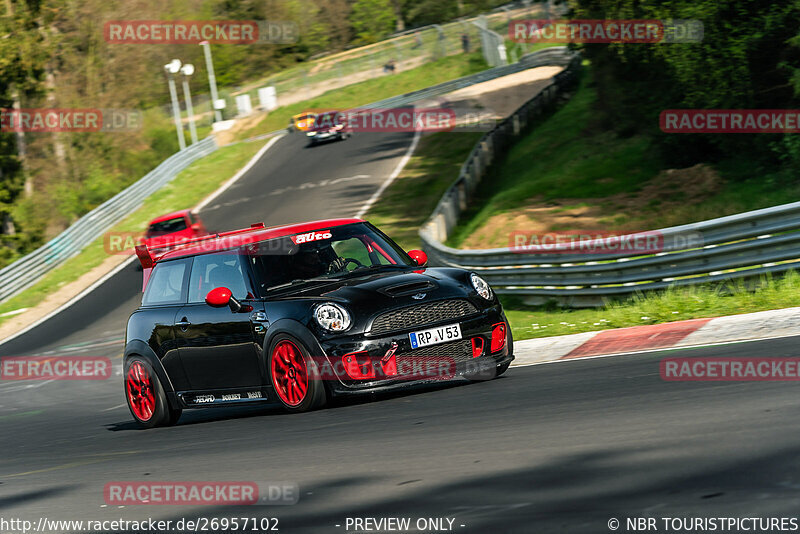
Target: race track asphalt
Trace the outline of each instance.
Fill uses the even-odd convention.
[[[659,375],[659,361],[666,356],[798,356],[800,337],[511,368],[505,376],[490,382],[421,387],[411,392],[343,401],[318,412],[289,415],[274,407],[229,408],[186,411],[177,426],[144,431],[134,425],[125,405],[120,375],[104,381],[0,382],[0,519],[56,520],[167,519],[225,517],[278,517],[280,533],[344,533],[347,517],[452,518],[455,532],[486,533],[610,532],[607,521],[618,517],[625,533],[627,517],[795,517],[800,499],[798,385],[792,382],[664,382]],[[411,135],[367,136],[307,150],[299,137],[285,137],[236,185],[205,208],[202,214],[209,228],[222,231],[262,220],[268,224],[331,216],[352,216],[391,171],[408,146]],[[122,329],[127,315],[136,305],[141,274],[130,268],[116,276],[66,312],[0,348],[0,355],[55,354],[109,356],[119,374]],[[219,481],[296,482],[300,489],[299,503],[291,506],[108,506],[103,499],[104,485],[114,481]],[[319,186],[323,179],[362,177]],[[295,188],[302,183],[318,183],[316,187]]]

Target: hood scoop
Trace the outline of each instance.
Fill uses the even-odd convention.
[[[436,289],[440,286],[434,282],[425,280],[423,281],[399,284],[388,286],[378,289],[379,292],[390,297],[398,297],[412,295],[422,292],[428,292]]]

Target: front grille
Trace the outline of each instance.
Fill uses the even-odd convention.
[[[415,329],[438,322],[460,318],[474,314],[478,311],[469,301],[462,299],[451,299],[406,307],[379,315],[373,322],[370,334],[375,335],[380,335],[400,330]]]
[[[422,379],[446,380],[452,378],[457,371],[456,366],[472,360],[471,342],[467,340],[461,340],[417,349],[396,355],[396,360],[398,375],[409,378]]]
[[[472,360],[472,348],[470,340],[460,340],[451,342],[414,349],[397,355],[398,362],[404,358],[412,357],[413,358],[440,358],[452,358],[456,363],[460,363]]]

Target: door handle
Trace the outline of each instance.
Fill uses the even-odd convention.
[[[180,321],[175,323],[175,325],[181,328],[181,330],[185,331],[191,324],[187,319],[188,318],[184,317]]]

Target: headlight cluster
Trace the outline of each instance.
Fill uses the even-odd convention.
[[[476,274],[472,273],[470,276],[470,280],[473,287],[476,291],[483,299],[487,300],[491,300],[493,296],[493,293],[488,283]]]
[[[351,323],[351,319],[349,314],[343,307],[333,303],[325,303],[318,305],[315,311],[315,318],[318,324],[323,328],[329,331],[336,332],[340,332],[348,329]]]

